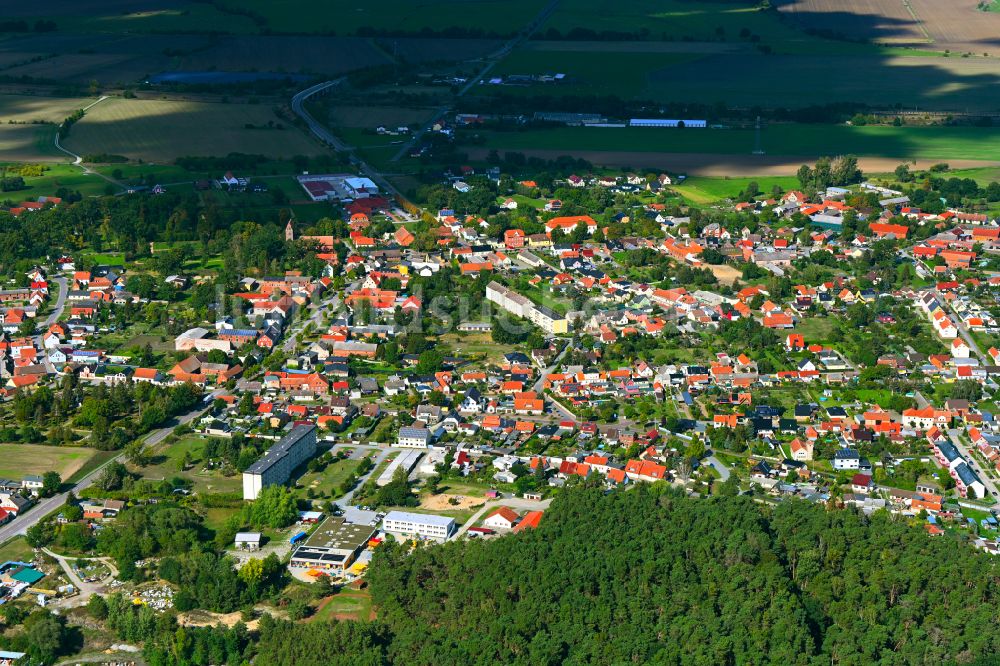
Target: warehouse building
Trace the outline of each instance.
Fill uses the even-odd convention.
[[[348,522],[345,518],[330,516],[292,553],[289,568],[303,568],[321,570],[331,575],[342,575],[365,549],[376,533],[376,529],[369,525]]]
[[[385,468],[376,481],[377,486],[382,487],[389,484],[392,480],[397,470],[401,468],[408,474],[412,471],[423,454],[421,451],[415,450],[402,452]]]
[[[454,519],[444,516],[398,511],[391,511],[383,518],[383,529],[388,532],[405,536],[413,536],[444,541],[451,537],[457,529]]]
[[[255,500],[263,488],[272,485],[285,484],[295,469],[314,455],[317,449],[317,427],[313,424],[301,424],[293,427],[291,431],[264,453],[264,455],[243,472],[243,499],[248,500]]]

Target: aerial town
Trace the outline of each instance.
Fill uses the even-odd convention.
[[[984,664],[1000,652],[995,612],[1000,596],[1000,166],[998,119],[1000,6],[993,0],[948,11],[925,0],[853,2],[633,2],[519,0],[370,5],[172,0],[137,9],[129,3],[52,1],[51,17],[26,6],[0,18],[0,666],[386,666],[456,664]]]

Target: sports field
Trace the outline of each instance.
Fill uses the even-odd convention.
[[[63,143],[69,149],[78,154],[111,153],[148,161],[167,162],[181,156],[214,156],[237,152],[261,154],[278,158],[322,153],[324,149],[301,132],[276,116],[270,106],[174,101],[121,99],[114,97],[92,108],[84,118],[75,124],[70,135]],[[270,121],[284,125],[285,129],[247,129],[245,125],[264,126]]]
[[[22,444],[0,444],[0,477],[20,480],[26,475],[41,475],[48,471],[54,471],[60,474],[61,478],[67,479],[96,454],[95,449],[72,447],[62,447]]]
[[[1000,161],[1000,128],[956,127],[909,127],[790,124],[773,124],[762,131],[762,145],[768,155],[822,155],[851,154],[891,159]],[[501,151],[530,149],[561,150],[566,152],[595,151],[730,154],[750,155],[754,145],[754,129],[701,129],[560,127],[551,129],[514,132],[484,133],[487,147]]]

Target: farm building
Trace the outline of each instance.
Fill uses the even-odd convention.
[[[629,120],[629,126],[636,127],[654,127],[677,128],[707,128],[707,121],[702,119],[648,119],[634,118]]]

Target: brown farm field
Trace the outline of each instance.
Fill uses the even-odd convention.
[[[298,154],[317,154],[324,150],[304,133],[277,117],[271,106],[175,101],[125,99],[113,98],[93,107],[82,120],[75,124],[64,145],[77,154],[110,153],[156,162],[168,162],[182,156],[202,156],[225,155],[231,152],[257,153],[276,158],[289,158]],[[264,126],[270,121],[284,125],[285,129],[247,129],[245,125]]]
[[[94,100],[87,98],[65,98],[24,95],[0,95],[0,161],[49,161],[67,159],[66,155],[54,147],[56,125],[77,109],[89,104]],[[46,124],[31,124],[40,122]]]
[[[57,97],[22,95],[11,95],[5,94],[0,96],[0,123],[7,125],[10,121],[17,123],[39,121],[54,123],[59,123],[77,109],[82,108],[93,102],[97,98]]]
[[[928,47],[960,53],[968,52],[979,55],[987,52],[992,56],[1000,56],[1000,13],[982,11],[977,8],[978,0],[909,0],[905,2],[898,0],[783,0],[779,6],[782,13],[805,29],[831,33],[854,39],[861,39],[886,44]]]

